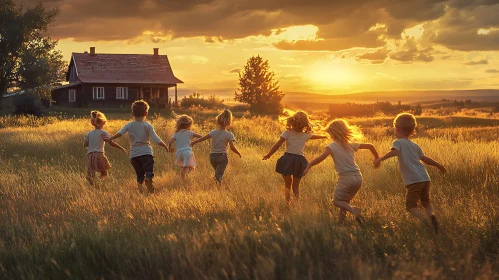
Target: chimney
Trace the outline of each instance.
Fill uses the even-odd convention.
[[[95,47],[90,47],[90,54],[91,56],[95,55]]]
[[[158,56],[159,54],[159,48],[155,48],[153,49],[154,51],[154,56]]]

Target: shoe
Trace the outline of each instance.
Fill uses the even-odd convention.
[[[438,234],[439,230],[439,224],[437,219],[435,215],[431,215],[430,217],[432,226],[433,226],[435,233],[436,234]]]
[[[355,220],[361,225],[362,225],[366,222],[365,221],[362,215],[361,214],[361,209],[357,208],[358,207],[353,207],[353,213],[355,217]]]
[[[150,179],[146,178],[145,181],[146,186],[149,192],[150,194],[151,192],[151,194],[155,192],[155,190],[153,184],[152,179]]]

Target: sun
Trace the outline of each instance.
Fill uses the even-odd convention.
[[[306,78],[311,82],[314,88],[322,88],[339,89],[352,86],[358,83],[358,78],[353,71],[349,65],[340,62],[334,61],[324,61],[313,64],[307,70],[305,74]]]

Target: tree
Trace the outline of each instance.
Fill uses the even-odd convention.
[[[61,53],[55,50],[58,41],[51,39],[47,32],[58,13],[58,9],[46,10],[40,3],[33,8],[25,8],[21,5],[17,6],[12,0],[0,0],[0,98],[8,90],[22,90],[39,95],[48,95],[50,92],[50,86],[63,81],[65,68]]]
[[[241,74],[239,72],[239,89],[240,93],[235,92],[235,100],[249,105],[251,111],[259,113],[269,113],[267,114],[281,113],[283,109],[281,102],[284,95],[279,89],[278,82],[274,80],[275,76],[274,72],[270,71],[269,62],[258,55],[249,58]]]
[[[419,104],[417,104],[414,112],[414,115],[419,116],[422,114],[423,110],[422,106]]]

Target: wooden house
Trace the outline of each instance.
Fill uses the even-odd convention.
[[[183,82],[174,76],[167,55],[159,55],[159,49],[155,48],[153,54],[104,54],[96,53],[95,47],[91,47],[90,52],[78,53],[73,52],[66,76],[67,83],[52,90],[52,99],[57,106],[81,107],[128,107],[134,100],[144,99],[152,106],[164,107],[178,105],[177,84]],[[168,95],[170,87],[174,89],[174,100]]]

